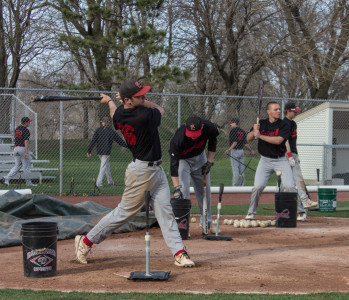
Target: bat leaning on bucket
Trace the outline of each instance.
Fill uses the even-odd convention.
[[[216,234],[214,235],[206,235],[203,237],[207,240],[218,240],[231,241],[232,239],[232,237],[226,236],[222,236],[218,235],[219,231],[220,212],[221,208],[221,202],[222,196],[224,189],[224,184],[220,184],[219,195],[219,201],[217,207],[217,217]]]
[[[205,173],[203,174],[204,180],[204,190],[203,207],[203,224],[202,226],[203,231],[202,233],[204,238],[208,233],[208,212],[207,203],[206,186],[206,178],[207,174]]]
[[[62,101],[81,100],[101,100],[101,97],[89,97],[73,96],[69,96],[51,95],[36,95],[30,97],[31,102],[49,102]]]
[[[320,179],[320,169],[317,168],[316,170],[317,180],[317,186],[318,190],[317,194],[319,193]],[[313,211],[318,211],[319,209],[319,207],[311,207],[306,210]],[[319,204],[319,196],[317,196],[317,200]],[[310,200],[310,197],[309,198]]]

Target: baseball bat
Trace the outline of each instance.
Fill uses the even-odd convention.
[[[237,159],[232,156],[228,153],[226,153],[226,155],[233,159],[244,166],[245,166],[245,170],[247,168],[255,172],[256,170],[241,162]]]
[[[278,191],[280,194],[281,190],[281,171],[277,171],[277,175],[278,179],[277,181]]]
[[[151,237],[149,231],[149,207],[151,195],[150,197],[150,191],[145,191],[145,196],[146,214],[146,233],[145,237],[146,245],[146,276],[150,276],[150,243]]]
[[[217,207],[217,217],[216,232],[216,236],[218,236],[219,230],[220,215],[221,205],[222,196],[224,189],[224,185],[225,184],[221,183],[219,189],[219,201]]]
[[[257,123],[255,124],[259,124],[260,116],[261,107],[263,96],[264,84],[263,80],[260,80],[258,94],[258,102],[257,119]]]
[[[238,174],[242,176],[246,169],[247,168],[248,168],[250,163],[252,160],[254,156],[255,155],[250,155],[250,159],[244,169],[241,174]]]
[[[208,207],[207,202],[206,185],[206,173],[204,173],[204,189],[203,206],[203,229],[203,236],[207,235],[208,233]]]
[[[317,168],[316,170],[317,174],[317,184],[319,188],[320,182],[320,169]]]
[[[99,100],[102,98],[100,97],[88,97],[70,96],[51,95],[36,95],[30,97],[31,102],[46,102],[61,101],[80,100]]]

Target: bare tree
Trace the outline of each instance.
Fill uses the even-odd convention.
[[[290,46],[286,43],[287,32],[280,32],[274,24],[277,11],[273,1],[267,1],[247,0],[243,1],[219,0],[192,0],[190,1],[180,1],[184,12],[182,16],[186,21],[184,26],[188,26],[188,22],[192,24],[195,29],[194,36],[188,36],[188,46],[192,45],[191,52],[196,58],[196,66],[195,70],[196,78],[195,86],[198,93],[211,94],[222,94],[244,96],[252,93],[256,94],[259,80],[263,77],[269,78],[268,66],[279,57],[283,56],[290,50]],[[239,116],[242,100],[225,101],[227,113]],[[210,116],[218,101],[208,97],[203,113]]]
[[[21,72],[27,65],[40,55],[47,45],[47,41],[51,38],[42,30],[45,11],[45,2],[34,0],[2,0],[0,6],[0,85],[3,87],[8,87],[12,88],[17,86],[18,79]],[[0,104],[5,117],[0,119],[0,132],[8,132],[9,122],[9,116],[10,102],[3,99]]]
[[[331,95],[331,86],[336,87],[348,85],[340,78],[344,72],[343,67],[347,64],[349,56],[348,50],[349,28],[349,0],[319,1],[310,1],[278,0],[283,11],[284,19],[287,24],[290,35],[293,48],[293,55],[289,57],[295,62],[298,67],[295,71],[297,71],[298,76],[305,79],[309,92],[310,98],[326,99]]]

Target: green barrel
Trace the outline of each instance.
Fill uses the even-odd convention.
[[[322,212],[335,212],[336,210],[336,202],[337,190],[333,188],[318,188],[318,201],[319,211]]]

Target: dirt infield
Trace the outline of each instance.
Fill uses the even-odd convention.
[[[174,260],[164,242],[159,228],[151,228],[151,258],[150,265],[152,270],[172,271],[169,280],[165,282],[134,282],[118,275],[126,274],[132,271],[145,271],[145,231],[113,235],[100,245],[95,245],[88,257],[89,265],[78,264],[74,258],[74,243],[72,239],[58,242],[57,276],[46,278],[26,278],[23,274],[23,262],[22,247],[0,248],[0,288],[20,288],[73,291],[142,292],[220,292],[295,293],[330,292],[349,292],[349,262],[348,258],[349,240],[349,219],[310,217],[307,222],[298,223],[296,228],[285,229],[272,227],[262,228],[235,228],[230,225],[221,225],[221,235],[233,236],[233,241],[209,241],[202,239],[199,223],[191,223],[191,239],[184,241],[191,258],[197,263],[195,268],[179,268],[174,265]],[[222,216],[222,219],[228,218],[240,219],[244,216]],[[269,219],[260,215],[259,219]],[[111,200],[115,206],[115,197]]]

